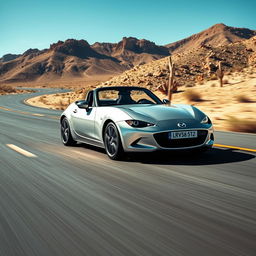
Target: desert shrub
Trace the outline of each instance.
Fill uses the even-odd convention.
[[[58,103],[56,108],[60,110],[64,110],[67,106],[68,104],[63,101],[65,100],[61,99],[60,99]]]
[[[196,85],[192,83],[188,83],[184,86],[187,87],[194,87]]]
[[[204,84],[204,79],[203,75],[199,75],[195,77],[197,78],[195,79],[197,84],[202,85]]]
[[[212,83],[211,86],[212,87],[216,87],[216,83]]]
[[[236,98],[238,102],[243,103],[249,103],[253,101],[248,97],[249,96],[244,95],[238,95]]]
[[[185,90],[184,96],[185,96],[187,100],[192,101],[198,101],[196,102],[202,101],[201,94],[197,91],[191,89],[186,91]]]
[[[214,73],[212,73],[209,78],[209,80],[218,80],[218,78],[216,74]]]
[[[48,104],[47,97],[44,95],[39,97],[39,101],[42,102],[42,103],[47,105]]]
[[[243,71],[243,67],[235,66],[237,67],[233,68],[234,72],[235,72],[239,73]]]
[[[227,122],[231,131],[244,132],[252,133],[256,133],[256,121],[254,120],[243,119],[239,119],[234,117],[229,117],[227,120]]]
[[[15,93],[16,91],[16,89],[10,86],[4,85],[0,85],[0,94],[1,92],[4,93]]]

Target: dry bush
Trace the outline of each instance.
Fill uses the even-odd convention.
[[[199,92],[192,89],[185,91],[184,95],[187,100],[191,101],[195,101],[197,102],[202,101],[202,98],[200,93]]]
[[[229,126],[230,130],[238,132],[256,133],[256,120],[240,119],[233,117],[229,117],[227,121],[227,122]]]
[[[239,73],[243,71],[243,67],[242,67],[237,66],[233,68],[233,71],[237,73]]]
[[[197,75],[195,79],[196,83],[200,85],[203,85],[204,83],[204,76],[202,75]]]
[[[248,96],[244,95],[238,95],[236,98],[238,102],[243,103],[251,103],[252,101]]]
[[[227,79],[223,79],[223,84],[229,84],[229,80]]]
[[[42,103],[47,105],[48,103],[46,95],[41,96],[39,97],[39,101],[42,102]]]
[[[90,89],[84,89],[86,88],[77,90],[74,92],[76,100],[84,100],[86,97],[89,90]]]
[[[68,104],[63,101],[65,100],[61,99],[60,99],[58,103],[55,105],[57,105],[56,109],[63,110],[65,110]]]
[[[216,74],[214,73],[212,73],[209,78],[209,80],[218,80],[218,78]]]
[[[212,83],[211,86],[212,87],[216,87],[217,86],[216,83]]]
[[[6,85],[0,85],[0,93],[15,93],[18,91],[14,88]]]
[[[184,86],[187,87],[194,87],[196,85],[192,83],[188,83]]]

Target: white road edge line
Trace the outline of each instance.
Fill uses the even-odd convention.
[[[17,152],[27,157],[38,157],[32,153],[25,150],[15,145],[11,144],[7,144],[5,145]]]

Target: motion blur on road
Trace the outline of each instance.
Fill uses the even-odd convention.
[[[33,94],[24,94],[0,96],[0,256],[40,255],[44,256],[99,255],[134,255],[157,256],[176,255],[251,256],[256,255],[256,167],[255,152],[217,147],[201,156],[165,153],[157,154],[130,155],[123,161],[111,161],[103,150],[82,144],[72,147],[65,147],[61,144],[59,129],[59,116],[62,112],[34,107],[23,104],[24,99],[37,95],[57,92],[58,90],[44,89]],[[255,149],[256,135],[222,132],[215,132],[216,143],[244,148]]]

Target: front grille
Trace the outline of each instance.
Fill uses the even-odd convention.
[[[168,137],[168,133],[170,132],[166,132],[154,134],[154,137],[157,142],[161,147],[170,148],[175,148],[190,147],[200,145],[204,143],[206,139],[208,132],[207,130],[198,130],[198,137],[196,138],[178,139],[169,139]]]

